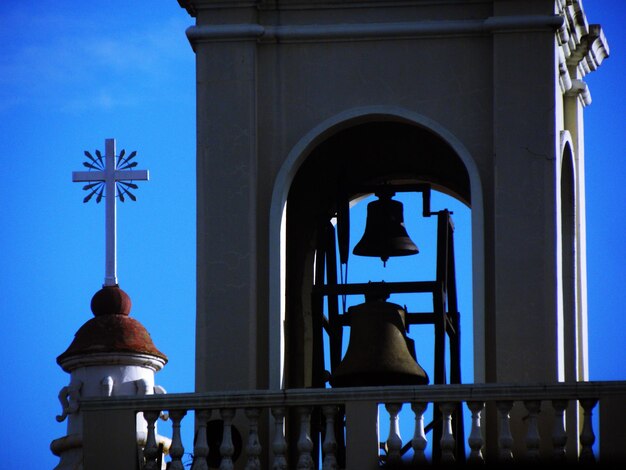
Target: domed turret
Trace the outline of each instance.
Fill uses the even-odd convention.
[[[93,397],[147,395],[166,392],[154,383],[154,374],[167,363],[167,357],[156,348],[148,332],[142,324],[129,316],[132,306],[131,297],[117,285],[105,285],[91,299],[91,309],[94,316],[77,331],[72,342],[65,352],[58,356],[57,363],[71,376],[70,383],[59,392],[59,399],[63,407],[61,415],[57,416],[58,421],[68,420],[67,435],[51,442],[51,451],[61,458],[57,470],[75,468],[82,459],[82,441],[83,425],[79,402],[81,397]],[[144,443],[147,429],[142,413],[137,413],[137,443]],[[167,450],[170,444],[168,439],[156,436]]]

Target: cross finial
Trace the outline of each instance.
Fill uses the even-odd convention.
[[[85,155],[89,160],[82,163],[90,171],[77,171],[72,173],[72,182],[89,182],[82,188],[90,193],[82,201],[87,202],[95,196],[98,204],[104,196],[106,205],[105,219],[106,251],[104,286],[117,286],[116,233],[116,198],[119,197],[120,201],[124,203],[126,195],[135,202],[135,195],[129,190],[139,188],[133,181],[147,181],[149,177],[147,170],[136,170],[137,162],[132,161],[136,155],[135,150],[127,156],[123,149],[117,156],[115,139],[105,139],[105,152],[104,159],[100,151],[96,150],[95,157],[89,152],[85,150]]]

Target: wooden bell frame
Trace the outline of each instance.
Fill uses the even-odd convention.
[[[446,209],[434,212],[430,210],[431,185],[418,183],[354,188],[349,192],[342,192],[343,196],[337,205],[335,228],[329,219],[318,233],[314,281],[312,292],[313,332],[313,387],[325,387],[329,377],[341,361],[343,328],[350,326],[349,313],[340,311],[340,296],[378,294],[386,296],[399,293],[426,293],[432,295],[432,312],[406,312],[407,333],[411,325],[433,324],[435,337],[434,350],[434,375],[431,379],[433,384],[446,384],[448,379],[446,372],[446,335],[449,343],[449,384],[461,384],[460,316],[458,310],[454,253],[454,226],[450,211]],[[435,279],[430,281],[383,282],[343,284],[337,280],[338,263],[347,264],[349,257],[349,201],[354,195],[376,193],[382,189],[397,192],[418,192],[422,194],[423,206],[422,217],[437,216],[437,246]],[[453,431],[456,438],[456,461],[463,461],[465,457],[462,403],[458,405],[452,421]],[[433,463],[437,463],[440,453],[440,440],[442,433],[441,413],[436,403],[433,412],[433,421],[426,426],[426,432],[432,431]],[[330,372],[325,370],[324,333],[328,335]],[[403,449],[403,453],[410,449],[410,441]],[[327,301],[327,315],[324,311],[325,297]],[[340,419],[337,426],[342,427],[345,423]],[[338,436],[343,436],[343,429],[339,429]],[[344,458],[341,451],[338,457]]]

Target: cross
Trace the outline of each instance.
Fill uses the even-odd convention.
[[[95,157],[85,150],[85,155],[91,160],[82,164],[93,171],[77,171],[72,173],[72,182],[90,182],[82,188],[91,191],[89,195],[83,199],[85,203],[95,195],[98,203],[104,194],[106,204],[105,219],[105,240],[106,246],[105,277],[104,286],[117,286],[116,231],[116,196],[123,202],[125,194],[135,201],[134,195],[130,192],[129,188],[136,189],[137,185],[133,184],[132,180],[147,181],[149,177],[147,170],[134,170],[137,162],[130,162],[137,153],[133,152],[124,159],[124,150],[116,157],[116,144],[115,139],[106,139],[104,162],[98,150]]]

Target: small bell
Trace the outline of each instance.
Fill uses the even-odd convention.
[[[384,192],[376,195],[380,198],[367,204],[367,213],[366,226],[363,236],[353,249],[353,254],[361,256],[380,257],[384,264],[391,257],[413,255],[419,252],[418,248],[408,235],[404,222],[403,213],[403,203],[392,199],[394,192]]]

